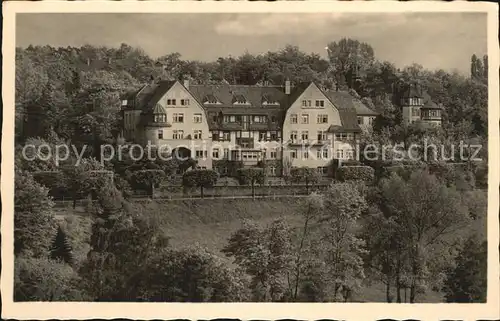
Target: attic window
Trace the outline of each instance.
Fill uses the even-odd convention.
[[[206,96],[204,100],[204,104],[218,104],[219,102],[217,98],[212,94],[210,94]]]
[[[262,98],[262,104],[265,105],[279,105],[278,101],[277,101],[270,96],[268,95],[264,95]]]
[[[246,99],[243,95],[239,94],[233,96],[233,104],[247,104],[247,100]]]
[[[122,100],[122,106],[126,106],[128,104],[128,100]]]

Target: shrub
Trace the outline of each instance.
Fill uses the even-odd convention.
[[[382,174],[383,177],[389,177],[393,174],[395,174],[399,176],[405,180],[408,180],[413,172],[425,168],[425,166],[421,164],[407,165],[402,164],[398,165],[388,166],[383,167]]]
[[[375,172],[373,168],[368,166],[342,166],[337,169],[336,174],[336,178],[341,181],[358,180],[363,181],[370,182],[374,180],[374,174]]]

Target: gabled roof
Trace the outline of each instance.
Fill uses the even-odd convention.
[[[355,97],[352,96],[349,92],[343,91],[328,91],[324,93],[330,98],[330,99],[335,106],[339,106],[351,108],[355,110],[357,115],[368,116],[377,116],[378,113],[368,108],[365,104]]]
[[[162,81],[158,82],[157,86],[152,94],[151,94],[149,99],[147,99],[146,103],[146,107],[150,108],[156,105],[159,101],[172,87],[177,81],[173,80],[174,81]]]
[[[443,107],[439,105],[432,101],[432,99],[428,93],[424,91],[422,94],[422,99],[423,97],[424,104],[422,108],[427,109],[443,109]]]

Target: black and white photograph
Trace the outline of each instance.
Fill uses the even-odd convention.
[[[471,10],[428,10],[347,11],[323,4],[320,10],[287,10],[286,5],[262,4],[253,12],[233,3],[220,11],[189,5],[183,10],[140,10],[155,4],[137,3],[138,12],[120,11],[118,2],[103,12],[79,10],[24,10],[11,6],[11,48],[4,52],[4,72],[3,90],[13,96],[4,101],[2,145],[2,222],[9,221],[9,240],[2,229],[2,262],[11,272],[8,283],[2,273],[2,297],[17,303],[137,303],[136,310],[146,303],[280,303],[275,307],[285,315],[290,303],[336,303],[330,309],[370,310],[370,303],[382,303],[388,317],[399,306],[423,313],[421,304],[456,303],[453,307],[427,305],[444,316],[447,310],[481,308],[479,317],[498,316],[499,269],[498,248],[498,91],[498,56],[497,26],[487,23],[498,14],[494,6],[470,6]],[[113,304],[112,315],[126,317],[120,307]],[[186,312],[196,305],[183,306]]]

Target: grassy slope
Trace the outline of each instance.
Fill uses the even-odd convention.
[[[183,248],[197,243],[208,248],[212,252],[224,258],[220,251],[227,242],[228,237],[241,226],[244,219],[251,219],[260,224],[265,225],[280,217],[284,217],[292,227],[299,227],[302,223],[300,202],[304,199],[291,199],[261,200],[253,200],[249,199],[231,200],[209,199],[203,200],[163,202],[151,201],[143,205],[146,211],[160,214],[163,229],[171,238],[171,246],[178,248]],[[81,209],[75,212],[71,209],[65,209],[58,213],[64,221],[70,220],[68,227],[70,236],[74,242],[78,242],[88,237],[86,230],[90,227],[88,217],[82,216]],[[383,285],[379,283],[374,283],[366,286],[356,297],[356,301],[373,302],[385,302],[385,290]],[[475,232],[485,237],[485,220],[474,221],[467,229],[467,232]],[[437,302],[442,301],[442,294],[434,292],[430,292],[419,298],[419,302]],[[88,248],[75,243],[72,247],[79,252],[79,257]],[[84,224],[85,228],[78,228],[74,226]]]

